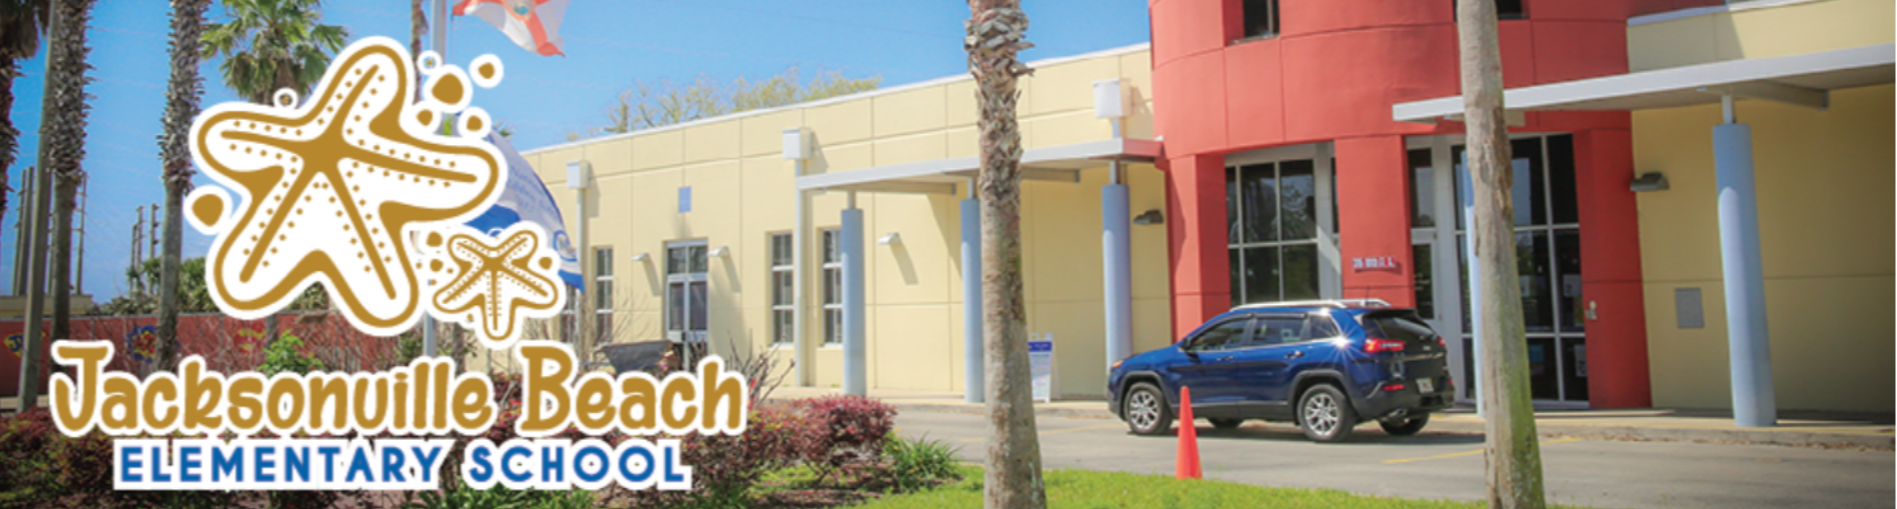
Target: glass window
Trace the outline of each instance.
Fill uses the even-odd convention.
[[[1516,227],[1543,225],[1548,225],[1547,197],[1543,171],[1542,138],[1515,139],[1511,144],[1512,170],[1511,194],[1514,210],[1514,223]],[[1468,171],[1465,148],[1461,146],[1452,147],[1452,157],[1457,163],[1457,179],[1466,179]],[[1462,190],[1459,183],[1455,193],[1457,204],[1457,226],[1459,230],[1466,230],[1467,222],[1464,216]]]
[[[1273,247],[1244,248],[1245,277],[1244,279],[1246,303],[1281,301],[1278,249]]]
[[[1267,37],[1279,34],[1278,0],[1243,0],[1244,32],[1244,38]]]
[[[1335,321],[1326,313],[1321,312],[1312,314],[1306,317],[1306,337],[1314,340],[1340,337],[1342,334]]]
[[[1281,238],[1286,240],[1315,238],[1317,222],[1315,196],[1315,172],[1313,160],[1296,160],[1279,163],[1280,211],[1278,215],[1282,227]]]
[[[1241,218],[1245,229],[1244,241],[1249,243],[1274,241],[1279,239],[1278,215],[1279,211],[1277,184],[1273,165],[1268,164],[1246,166],[1240,169],[1241,179]]]
[[[774,233],[769,235],[771,287],[772,339],[773,343],[786,344],[793,340],[793,298],[794,294],[791,233]]]
[[[1295,244],[1281,247],[1283,283],[1283,293],[1280,300],[1306,300],[1319,298],[1319,266],[1317,246],[1313,244]]]
[[[1243,242],[1240,218],[1242,203],[1240,196],[1238,178],[1238,169],[1234,167],[1226,169],[1226,180],[1227,200],[1226,204],[1228,224],[1228,244]]]
[[[1306,319],[1301,316],[1267,316],[1259,319],[1254,336],[1254,345],[1272,345],[1296,343],[1306,341],[1315,338],[1308,335],[1306,328]]]
[[[1426,228],[1435,226],[1434,212],[1435,206],[1434,172],[1432,166],[1431,151],[1427,148],[1409,150],[1408,161],[1410,169],[1411,207],[1411,227],[1416,228]]]
[[[1414,279],[1416,309],[1420,315],[1426,318],[1435,318],[1433,275],[1433,246],[1429,244],[1417,244],[1412,246],[1412,260]]]
[[[1521,289],[1523,314],[1527,332],[1552,332],[1554,328],[1554,297],[1551,284],[1552,275],[1548,232],[1523,232],[1515,235],[1519,281]]]
[[[1222,322],[1203,332],[1193,340],[1189,349],[1193,351],[1209,351],[1220,350],[1230,347],[1233,341],[1242,338],[1250,320],[1245,318],[1239,318]]]
[[[1516,20],[1527,19],[1527,15],[1524,7],[1524,0],[1495,0],[1497,20]],[[1451,2],[1452,19],[1458,18],[1457,8],[1453,2]]]
[[[1571,135],[1557,135],[1546,138],[1547,152],[1547,162],[1549,173],[1550,200],[1552,205],[1552,223],[1557,224],[1578,224],[1578,202],[1576,190],[1574,150]]]
[[[1581,238],[1577,229],[1563,229],[1554,231],[1554,253],[1556,274],[1559,278],[1559,308],[1562,319],[1561,327],[1563,331],[1579,332],[1585,330],[1586,318],[1586,311],[1584,307],[1581,258]]]
[[[841,299],[842,285],[842,262],[839,249],[840,231],[833,228],[821,230],[820,235],[823,251],[821,271],[822,275],[822,311],[824,322],[824,344],[842,344],[842,303]]]
[[[1394,310],[1390,311],[1374,311],[1365,315],[1362,319],[1366,333],[1369,337],[1410,342],[1432,341],[1438,336],[1429,326],[1412,311],[1404,310]]]

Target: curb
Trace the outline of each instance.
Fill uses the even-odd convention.
[[[1897,436],[1885,434],[1755,430],[1605,425],[1538,424],[1539,435],[1604,440],[1682,442],[1767,445],[1801,447],[1891,450],[1897,445]],[[901,411],[985,415],[985,407],[966,404],[912,402],[884,400]],[[1036,407],[1036,416],[1098,419],[1116,419],[1104,408]],[[1430,423],[1429,431],[1465,434],[1483,434],[1484,428],[1480,421],[1438,420]]]

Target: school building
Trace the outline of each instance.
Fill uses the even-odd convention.
[[[1891,412],[1892,400],[1893,221],[1893,4],[1886,0],[1499,0],[1501,48],[1514,162],[1517,243],[1534,399],[1551,406],[1733,408],[1742,422],[1768,423],[1771,409]],[[1149,0],[1152,43],[1038,62],[1022,84],[1018,114],[1024,147],[1021,240],[1029,332],[1054,344],[1053,395],[1076,399],[1103,397],[1106,367],[1119,357],[1163,346],[1236,304],[1282,300],[1371,297],[1419,309],[1447,338],[1459,388],[1473,388],[1465,248],[1458,55],[1453,3],[1356,0]],[[528,150],[524,156],[555,192],[588,272],[579,312],[612,341],[702,341],[718,353],[774,351],[796,364],[792,384],[961,393],[979,370],[968,354],[979,333],[979,231],[969,188],[977,165],[975,83],[965,74],[827,100]],[[863,379],[846,379],[846,357],[861,355]]]

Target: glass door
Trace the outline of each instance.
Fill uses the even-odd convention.
[[[696,362],[696,354],[704,350],[703,344],[707,340],[708,308],[707,245],[704,240],[669,243],[666,250],[666,261],[665,326],[668,339],[675,343],[684,344],[687,355],[686,361],[688,366]]]
[[[1580,243],[1572,139],[1570,135],[1528,135],[1512,139],[1515,243],[1527,340],[1531,395],[1536,401],[1584,403],[1588,400],[1584,301],[1581,297]],[[1475,363],[1467,266],[1467,224],[1457,183],[1466,176],[1460,137],[1438,137],[1411,141],[1410,172],[1413,205],[1412,220],[1419,309],[1427,305],[1435,319],[1431,323],[1451,339],[1451,368],[1461,397],[1473,400]],[[1443,281],[1431,276],[1457,274],[1456,282]],[[1454,174],[1434,169],[1450,167],[1453,160]],[[1424,291],[1434,300],[1423,300]]]

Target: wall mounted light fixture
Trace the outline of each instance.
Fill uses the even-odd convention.
[[[1139,225],[1157,225],[1164,224],[1163,214],[1158,209],[1150,209],[1144,212],[1132,219],[1132,224]]]
[[[1636,192],[1662,191],[1669,189],[1669,182],[1663,174],[1658,172],[1648,172],[1633,180],[1630,184],[1631,191]]]
[[[709,257],[722,258],[728,257],[730,254],[729,250],[727,246],[719,246],[710,250],[707,254]]]
[[[640,252],[635,254],[631,256],[630,260],[634,262],[646,262],[650,260],[650,255],[644,252]]]
[[[901,245],[902,241],[899,232],[893,232],[880,237],[877,241],[878,245],[893,246]]]

